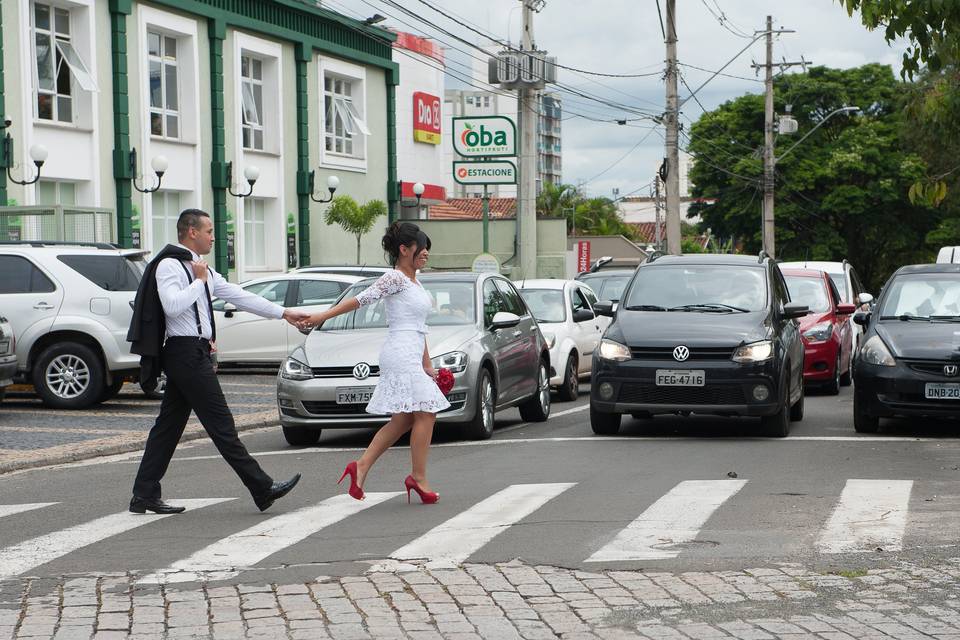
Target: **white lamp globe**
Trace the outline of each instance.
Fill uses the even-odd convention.
[[[246,167],[244,171],[244,176],[247,181],[251,184],[255,183],[258,179],[260,174],[258,167],[252,165]]]
[[[339,178],[334,175],[328,176],[327,183],[328,189],[332,192],[336,191],[339,186],[340,182]]]
[[[29,151],[31,159],[38,164],[42,164],[48,158],[48,149],[42,144],[37,143],[31,146]]]
[[[413,185],[413,191],[416,196],[422,196],[425,190],[425,186],[422,183],[418,182]]]
[[[158,155],[152,158],[151,165],[153,169],[156,174],[161,175],[167,171],[169,164],[168,159],[163,155]]]

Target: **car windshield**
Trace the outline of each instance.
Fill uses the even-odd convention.
[[[581,281],[589,285],[594,291],[599,300],[612,301],[616,302],[621,299],[623,292],[631,277],[630,275],[594,275],[581,278]]]
[[[520,290],[521,295],[537,321],[549,323],[558,323],[565,321],[565,306],[562,290],[552,289],[524,289]]]
[[[629,291],[626,307],[661,308],[665,310],[724,310],[759,311],[766,307],[767,299],[764,269],[731,265],[697,265],[667,265],[646,267],[639,270]]]
[[[836,286],[842,300],[848,301],[848,295],[846,279],[844,273],[827,273]]]
[[[826,313],[831,307],[827,289],[824,282],[820,277],[798,276],[784,275],[792,302],[806,305],[811,313]]]
[[[960,316],[960,274],[933,273],[929,274],[913,274],[897,276],[889,286],[889,292],[886,294],[881,312],[881,317],[906,317],[929,318],[939,316],[954,318]]]
[[[422,281],[423,286],[432,296],[434,305],[426,321],[427,325],[432,326],[468,325],[476,323],[475,283],[460,281]],[[332,331],[383,328],[387,327],[386,309],[382,300],[328,320],[320,327],[319,331]],[[369,286],[369,282],[356,284],[348,288],[341,299],[346,299],[357,295]]]

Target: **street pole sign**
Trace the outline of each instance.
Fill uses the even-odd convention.
[[[454,151],[462,157],[468,158],[516,156],[516,127],[512,119],[505,116],[481,116],[479,117],[453,117],[453,130],[452,134]]]
[[[453,168],[454,179],[458,184],[469,185],[512,184],[517,183],[517,169],[515,164],[508,160],[496,160],[494,161],[453,161]]]
[[[577,269],[578,273],[583,273],[590,270],[590,265],[591,245],[590,241],[579,241],[577,244]]]

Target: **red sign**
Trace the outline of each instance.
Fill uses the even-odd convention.
[[[590,241],[579,241],[577,244],[577,267],[578,273],[588,272],[590,268]]]
[[[413,97],[413,116],[414,140],[432,144],[441,144],[441,101],[439,97],[423,92],[414,92]]]

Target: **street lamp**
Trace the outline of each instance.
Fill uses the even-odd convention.
[[[249,189],[246,194],[234,192],[232,188],[232,162],[228,162],[226,166],[226,176],[228,192],[232,195],[239,198],[249,197],[252,193],[254,184],[259,177],[260,173],[259,169],[255,166],[249,164],[244,171],[244,177],[248,183]]]
[[[820,127],[828,120],[835,115],[842,113],[847,113],[860,112],[861,108],[854,106],[850,106],[837,109],[827,115],[815,126],[782,154],[775,158],[775,162],[782,160],[782,159]]]
[[[151,188],[142,188],[137,186],[137,177],[138,173],[137,152],[133,147],[129,153],[129,164],[132,177],[132,184],[135,190],[142,193],[151,193],[160,189],[163,177],[169,165],[167,158],[162,155],[154,156],[151,162],[151,166],[157,177],[157,185]]]
[[[327,186],[329,193],[329,197],[325,198],[326,199],[314,197],[314,183],[315,175],[312,170],[309,174],[309,195],[312,200],[319,203],[326,203],[332,201],[335,192],[339,186],[340,180],[336,175],[332,175],[327,178]]]
[[[8,132],[3,140],[3,147],[2,151],[3,161],[3,165],[6,169],[8,178],[13,182],[20,185],[28,185],[36,183],[39,180],[41,168],[48,156],[48,149],[43,145],[38,143],[31,146],[29,152],[31,159],[36,167],[36,175],[30,180],[19,180],[13,177],[11,170],[13,163],[13,139]],[[3,128],[9,128],[10,122],[8,119],[4,124]]]
[[[413,185],[413,192],[416,197],[417,201],[417,207],[419,212],[422,195],[425,191],[425,187],[422,183],[418,182]]]

